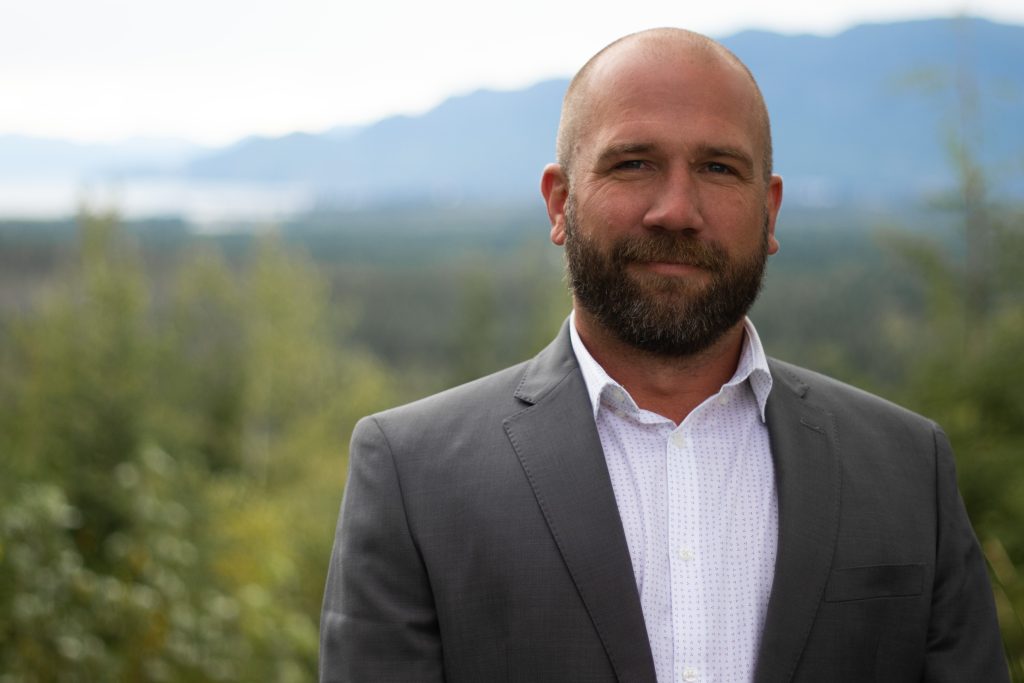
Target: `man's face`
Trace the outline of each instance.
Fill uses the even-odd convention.
[[[575,151],[572,174],[561,186],[546,177],[543,186],[553,224],[552,240],[566,247],[568,269],[576,306],[625,343],[659,355],[686,356],[704,350],[740,321],[755,299],[761,283],[766,257],[778,250],[773,227],[781,199],[781,179],[763,177],[764,139],[750,81],[736,66],[702,55],[637,53],[608,57],[595,72],[588,87],[586,116]]]

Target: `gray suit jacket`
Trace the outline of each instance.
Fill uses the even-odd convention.
[[[371,683],[437,681],[476,683],[655,682],[655,673],[629,554],[583,380],[564,326],[558,338],[533,360],[435,396],[361,420],[353,434],[349,475],[327,582],[321,626],[321,681]],[[779,496],[779,541],[777,563],[755,678],[757,683],[866,681],[995,682],[1008,680],[985,566],[956,489],[953,459],[946,437],[935,424],[873,396],[808,371],[771,360],[774,385],[766,409]]]

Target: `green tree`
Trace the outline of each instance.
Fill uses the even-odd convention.
[[[308,258],[270,238],[260,240],[235,268],[212,249],[186,254],[166,285],[144,267],[143,255],[119,230],[115,216],[82,216],[75,261],[38,304],[7,325],[0,341],[0,494],[0,681],[201,681],[246,680],[303,681],[314,679],[320,594],[343,480],[345,442],[354,419],[390,401],[390,381],[372,355],[347,342],[350,326]]]
[[[989,210],[993,253],[1000,256],[980,265],[965,258],[956,261],[941,245],[915,242],[893,242],[926,282],[929,306],[924,316],[907,326],[914,332],[902,338],[911,367],[905,384],[899,392],[907,405],[935,419],[945,428],[957,453],[960,484],[964,499],[992,569],[1003,634],[1015,680],[1024,680],[1024,580],[1020,579],[1024,554],[1024,472],[1018,464],[1024,445],[1024,366],[1019,355],[1024,334],[1024,276],[1016,259],[1024,255],[1024,214]],[[985,278],[971,277],[974,266],[986,268]],[[982,312],[972,303],[980,296],[988,303]],[[976,288],[977,282],[989,283],[981,293]]]
[[[1024,333],[1024,272],[1019,265],[1024,254],[1024,207],[1001,204],[992,197],[990,183],[993,177],[978,160],[984,157],[983,127],[979,115],[983,100],[967,46],[969,37],[962,32],[956,48],[959,57],[955,73],[928,71],[914,79],[932,93],[951,92],[955,103],[946,146],[958,181],[956,189],[936,202],[959,217],[960,231],[951,245],[890,234],[889,246],[916,271],[924,285],[927,308],[924,315],[901,327],[900,338],[910,371],[902,392],[905,403],[937,420],[945,428],[956,451],[960,488],[989,563],[1008,661],[1014,681],[1024,681],[1024,499],[1024,472],[1017,461],[1024,450],[1024,364],[1019,356]]]

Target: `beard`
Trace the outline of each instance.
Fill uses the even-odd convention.
[[[566,259],[569,284],[576,302],[622,342],[654,355],[675,358],[692,356],[706,350],[745,316],[756,299],[761,288],[768,252],[768,217],[765,213],[760,249],[741,260],[732,260],[721,246],[678,231],[663,231],[617,239],[606,251],[578,230],[575,203],[571,195],[565,204]],[[702,268],[711,279],[685,276],[674,277],[646,271],[638,273],[628,271],[630,265],[651,262],[679,263]]]

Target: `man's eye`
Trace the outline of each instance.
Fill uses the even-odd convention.
[[[710,162],[706,167],[708,171],[714,174],[733,174],[733,169],[727,165],[715,162]]]
[[[614,167],[619,170],[640,170],[644,168],[645,164],[644,160],[634,159],[620,162]]]

